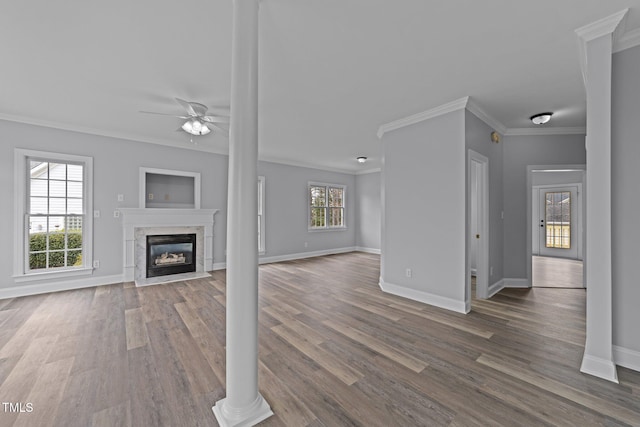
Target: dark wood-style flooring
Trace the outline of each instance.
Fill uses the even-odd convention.
[[[465,316],[383,293],[378,289],[379,256],[353,253],[260,266],[259,365],[260,390],[275,412],[262,426],[627,426],[640,425],[640,373],[619,367],[619,386],[578,372],[583,351],[585,290],[574,289],[504,290],[490,300],[473,302],[473,312]],[[220,270],[211,278],[138,288],[126,283],[0,301],[0,401],[31,403],[33,411],[21,413],[0,410],[0,426],[216,426],[211,406],[225,395],[225,274]]]

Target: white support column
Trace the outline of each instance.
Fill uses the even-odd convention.
[[[232,83],[228,186],[227,245],[226,346],[226,397],[215,404],[213,411],[220,426],[252,426],[274,414],[258,390],[258,264],[257,231],[257,176],[258,130],[258,0],[233,0]]]
[[[611,234],[611,80],[613,43],[616,29],[624,27],[620,24],[626,14],[627,9],[616,14],[576,30],[580,40],[581,64],[586,87],[587,105],[587,128],[586,143],[587,159],[586,178],[587,184],[586,199],[587,221],[586,230],[587,284],[586,339],[581,371],[614,382],[618,382],[616,368],[613,358],[612,277]]]

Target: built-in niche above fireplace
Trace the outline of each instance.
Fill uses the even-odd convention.
[[[146,267],[146,278],[192,272],[196,272],[196,234],[170,234],[168,235],[147,235],[146,238]]]
[[[139,186],[139,198],[140,208],[169,209],[200,209],[201,185],[200,173],[196,172],[182,171],[140,167]]]

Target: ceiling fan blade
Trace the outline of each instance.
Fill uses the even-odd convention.
[[[147,114],[160,115],[174,117],[184,119],[189,119],[192,117],[188,116],[180,116],[172,114],[163,113],[147,111],[138,111],[141,113]]]
[[[186,110],[189,115],[193,117],[196,117],[200,114],[197,114],[190,102],[184,100],[176,97],[175,100]]]
[[[229,117],[211,116],[204,116],[202,117],[203,121],[210,123],[223,123],[227,124],[231,121]]]
[[[229,131],[219,126],[212,123],[208,123],[207,126],[208,126],[223,134],[224,135],[229,136]]]
[[[198,116],[200,117],[204,116],[207,112],[208,108],[206,105],[200,103],[194,102],[189,102],[189,103]]]

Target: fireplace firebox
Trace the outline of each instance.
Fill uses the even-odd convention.
[[[184,273],[196,271],[196,234],[176,234],[174,235],[148,235],[146,238],[147,242],[147,278],[167,275]]]

